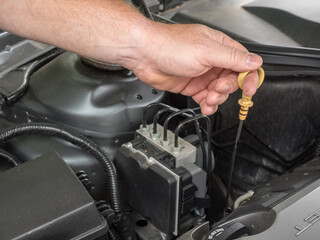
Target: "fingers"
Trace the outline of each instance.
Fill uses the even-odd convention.
[[[213,68],[212,69],[201,75],[197,77],[191,79],[189,83],[186,86],[180,93],[187,96],[192,96],[196,94],[204,89],[206,89],[208,85],[211,81],[212,83],[212,79],[216,79],[221,73],[223,70],[224,69]]]
[[[250,72],[246,77],[243,84],[243,90],[245,94],[245,95],[249,96],[253,96],[256,92],[259,83],[259,79],[258,72],[256,71],[252,72]]]
[[[208,51],[204,57],[208,58],[209,63],[213,66],[227,69],[232,70],[237,72],[252,71],[258,69],[262,64],[262,58],[255,54],[251,53],[235,48],[230,47],[215,43],[213,46],[209,54]]]
[[[211,105],[207,104],[206,100],[209,92],[206,88],[205,90],[202,91],[193,96],[194,101],[198,103],[201,108],[201,110],[202,114],[207,115],[211,115],[218,110],[218,105]]]
[[[234,92],[238,89],[237,78],[237,74],[228,70],[224,70],[220,75],[221,77],[212,81],[206,89],[201,91],[193,96],[193,99],[200,105],[202,113],[206,115],[210,115],[214,113],[218,108],[218,106],[226,101],[230,93]]]
[[[229,94],[221,94],[216,92],[210,91],[210,92],[206,90],[199,93],[194,96],[193,97],[194,100],[200,105],[202,114],[207,115],[211,115],[217,111],[219,105],[226,101],[227,97],[228,99]],[[210,99],[210,104],[207,103],[208,99]]]
[[[209,91],[209,92],[206,99],[206,104],[209,106],[219,105],[225,102],[229,96],[229,94],[224,94],[213,91]]]
[[[236,73],[225,70],[220,74],[221,78],[212,81],[206,89],[193,96],[193,99],[200,105],[202,113],[206,115],[210,115],[217,111],[219,105],[225,102],[228,98],[230,93],[234,92],[238,89],[238,85],[237,78],[238,74]],[[247,75],[243,85],[243,89],[244,93],[248,96],[253,96],[257,89],[259,83],[259,79],[257,71],[253,71],[255,72],[251,72]]]
[[[237,80],[238,74],[229,70],[224,70],[221,74],[219,78],[214,81],[216,83],[212,84],[212,83],[208,86],[208,90],[213,91],[215,91],[224,94],[229,94],[234,92],[238,89],[238,85]]]
[[[217,111],[218,107],[217,105],[210,106],[204,103],[200,103],[199,106],[200,104],[202,114],[207,115],[211,115]]]
[[[214,81],[216,83],[209,86],[208,87],[208,92],[206,96],[205,101],[202,103],[201,108],[204,108],[203,113],[206,114],[212,114],[217,110],[218,106],[219,105],[225,102],[228,98],[230,93],[235,92],[238,88],[237,81],[235,73],[229,73],[227,76],[219,78],[218,80]]]

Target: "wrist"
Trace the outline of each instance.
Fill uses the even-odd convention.
[[[149,45],[152,44],[154,33],[154,28],[158,24],[142,16],[138,18],[134,19],[134,21],[130,26],[128,33],[125,37],[125,42],[124,46],[119,49],[119,53],[117,59],[117,63],[131,70],[148,55],[146,51],[147,51]]]
[[[89,19],[90,21],[83,20],[81,23],[81,27],[77,28],[81,37],[77,39],[78,47],[73,44],[68,49],[86,57],[100,61],[119,64],[130,69],[130,67],[142,51],[147,41],[149,29],[153,26],[153,22],[142,15],[134,8],[125,2],[119,1],[114,1],[113,12],[110,7],[100,7],[95,13],[95,17]],[[82,29],[87,29],[85,35]],[[74,41],[69,42],[74,43]]]

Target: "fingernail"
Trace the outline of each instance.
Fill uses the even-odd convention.
[[[255,54],[251,53],[250,52],[247,56],[247,64],[250,65],[254,65],[258,66],[261,65],[261,57]]]

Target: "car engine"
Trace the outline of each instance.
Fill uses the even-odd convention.
[[[297,239],[318,239],[319,227],[315,226],[320,219],[320,101],[320,50],[306,47],[320,48],[315,42],[298,41],[299,30],[290,34],[281,30],[280,22],[276,29],[266,24],[262,31],[274,34],[274,39],[254,41],[255,36],[244,39],[236,30],[228,29],[228,23],[216,25],[205,22],[211,19],[198,13],[210,8],[215,9],[218,1],[202,0],[198,1],[165,0],[146,2],[155,20],[206,24],[233,34],[247,48],[263,57],[266,76],[265,81],[254,97],[254,106],[244,124],[238,148],[234,170],[230,177],[231,157],[238,124],[240,90],[235,93],[211,116],[203,116],[198,105],[190,98],[156,89],[142,82],[129,70],[115,64],[98,62],[58,48],[0,31],[0,192],[0,239],[107,239],[168,240]],[[290,11],[277,6],[268,14],[260,9],[269,8],[268,3],[261,1],[260,5],[254,2],[245,5],[243,10],[268,22],[268,16],[279,14],[287,17]],[[232,176],[231,191],[229,195],[227,184]],[[283,47],[289,41],[292,47]]]

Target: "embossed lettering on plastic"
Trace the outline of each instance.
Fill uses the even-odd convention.
[[[299,236],[301,234],[313,225],[320,220],[320,208],[314,212],[310,215],[308,217],[304,218],[304,223],[302,224],[296,225],[294,228],[299,231],[294,235]]]
[[[220,228],[216,229],[210,233],[210,235],[208,237],[209,240],[211,240],[223,233],[224,229],[225,228]]]

